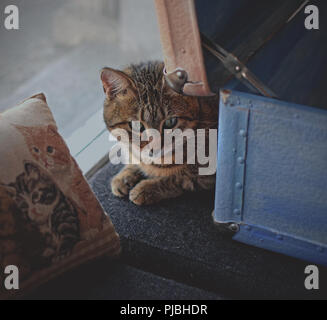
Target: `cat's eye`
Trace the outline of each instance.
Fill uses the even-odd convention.
[[[135,121],[134,124],[134,129],[133,126],[133,122],[129,122],[129,126],[132,131],[136,129],[137,131],[138,129],[138,127],[139,125],[139,129],[141,133],[144,131],[145,131],[145,129],[144,125],[140,122]]]
[[[47,148],[47,152],[51,154],[52,154],[54,150],[53,147],[49,146]]]
[[[38,192],[34,192],[32,195],[32,203],[35,204],[39,201],[39,196]]]
[[[170,129],[174,128],[177,124],[178,120],[178,118],[174,117],[173,118],[167,119],[164,124],[164,129]]]
[[[39,149],[35,147],[33,149],[34,152],[39,153]]]

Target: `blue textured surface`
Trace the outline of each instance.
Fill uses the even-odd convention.
[[[242,227],[235,239],[240,241],[314,262],[327,265],[327,112],[316,108],[302,106],[242,93],[225,91],[221,93],[219,128],[218,165],[215,219],[218,222],[237,222],[244,226],[248,225],[260,232],[250,233]],[[269,241],[262,241],[265,234]]]

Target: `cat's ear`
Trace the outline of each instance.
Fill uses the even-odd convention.
[[[38,93],[40,94],[37,94],[31,97],[30,99],[34,99],[33,98],[41,100],[46,103],[47,103],[47,101],[45,95],[42,93]]]
[[[32,163],[28,162],[26,163],[25,164],[25,170],[29,178],[34,179],[36,181],[38,181],[40,177],[40,171],[38,167]]]
[[[101,74],[101,78],[104,90],[104,91],[109,99],[114,97],[118,94],[125,91],[130,87],[132,86],[133,82],[131,78],[123,72],[118,70],[116,70],[109,68],[103,68]]]
[[[15,187],[10,185],[4,185],[0,184],[0,188],[1,186],[10,197],[15,198],[17,194],[17,191]]]
[[[58,135],[58,130],[56,126],[51,124],[49,126],[48,124],[47,130],[48,134],[53,136],[54,135]]]

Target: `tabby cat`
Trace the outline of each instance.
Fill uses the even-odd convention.
[[[31,162],[25,162],[25,171],[17,177],[15,182],[6,186],[6,188],[13,198],[21,211],[25,220],[32,223],[39,231],[42,235],[45,242],[44,250],[42,256],[50,261],[63,257],[70,253],[80,238],[79,221],[77,211],[70,199],[66,197],[48,175],[44,172],[35,164]]]
[[[164,66],[162,62],[150,62],[137,65],[132,65],[121,71],[105,67],[102,71],[101,78],[106,96],[104,104],[104,119],[109,131],[115,135],[114,130],[118,128],[127,130],[131,143],[133,135],[141,134],[133,131],[132,122],[140,122],[141,132],[147,129],[157,129],[163,135],[163,130],[179,128],[183,131],[187,129],[217,129],[218,113],[218,105],[217,96],[208,98],[202,98],[186,96],[177,93],[166,84],[163,74]],[[119,197],[129,196],[130,201],[137,205],[147,205],[156,203],[162,200],[177,197],[188,191],[213,188],[215,183],[215,175],[207,176],[199,175],[199,163],[191,164],[172,164],[166,165],[162,164],[151,164],[141,163],[137,165],[129,164],[111,181],[111,187],[113,194]],[[147,144],[141,143],[141,150]]]

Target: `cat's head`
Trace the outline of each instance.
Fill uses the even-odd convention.
[[[198,98],[192,97],[184,96],[173,91],[165,82],[163,72],[164,64],[157,62],[150,62],[145,64],[133,65],[122,71],[106,68],[102,70],[101,78],[106,96],[104,107],[104,119],[109,130],[112,131],[117,128],[126,130],[129,133],[130,141],[134,133],[131,122],[141,122],[140,129],[141,133],[146,129],[156,129],[162,134],[165,129],[175,129],[179,128],[183,131],[187,129],[196,129],[198,125],[200,108]],[[141,134],[137,132],[134,134]]]
[[[70,162],[70,155],[69,151],[67,147],[58,133],[56,128],[52,125],[45,127],[32,127],[16,126],[16,127],[24,137],[26,143],[28,147],[31,154],[35,160],[45,168],[50,170],[50,171],[63,168]]]

